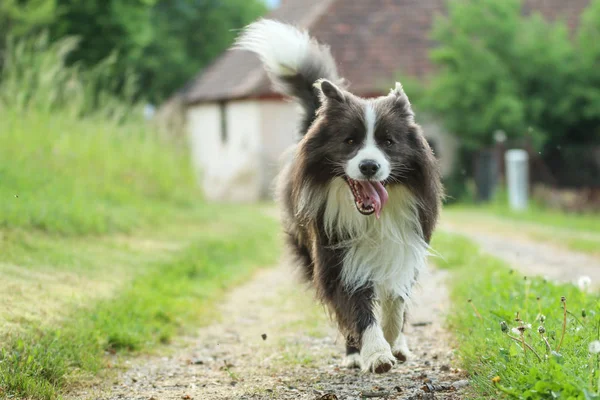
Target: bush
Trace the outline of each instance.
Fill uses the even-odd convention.
[[[594,0],[585,13],[576,42],[571,41],[566,25],[561,22],[549,23],[537,14],[522,16],[522,0],[468,0],[448,3],[448,16],[436,19],[432,36],[440,45],[430,54],[439,72],[433,77],[428,95],[427,107],[438,113],[449,129],[460,134],[464,145],[471,149],[492,145],[495,130],[503,130],[509,138],[517,138],[529,134],[537,146],[547,143],[560,143],[567,140],[587,142],[600,139],[597,128],[600,124],[600,91],[598,65],[600,50],[597,40],[600,21],[600,0]]]

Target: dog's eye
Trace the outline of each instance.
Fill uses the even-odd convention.
[[[384,142],[385,145],[389,147],[390,146],[394,143],[393,142],[390,138],[387,138]]]
[[[353,145],[355,144],[355,140],[352,138],[347,138],[345,141],[346,144],[349,145]]]

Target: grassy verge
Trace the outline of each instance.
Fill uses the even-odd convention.
[[[584,237],[574,237],[568,234],[564,235],[551,232],[543,232],[537,231],[528,233],[528,236],[535,240],[552,243],[553,244],[564,247],[570,250],[589,254],[597,256],[600,256],[600,234],[598,238]]]
[[[444,212],[444,218],[454,224],[474,226],[484,230],[511,235],[515,234],[515,223],[519,228],[519,234],[535,241],[544,242],[571,250],[600,256],[600,233],[597,228],[600,224],[600,215],[593,214],[587,215],[578,215],[562,214],[538,209],[519,213],[501,208],[497,206],[472,206],[459,205],[448,207]]]
[[[112,60],[106,60],[90,70],[84,70],[78,66],[66,62],[76,47],[73,37],[50,43],[47,34],[19,41],[7,40],[0,70],[0,229],[25,229],[70,236],[124,232],[169,221],[175,212],[193,208],[199,196],[186,147],[154,132],[142,116],[141,108],[132,102],[128,94],[129,82],[116,83],[112,75]],[[118,95],[110,89],[122,86]]]
[[[198,197],[186,151],[160,138],[139,121],[119,125],[94,118],[82,119],[71,118],[62,113],[22,112],[3,110],[0,106],[0,119],[2,126],[0,141],[0,228],[13,228],[34,229],[66,235],[97,234],[127,231],[167,220],[173,215],[169,211],[191,206]]]
[[[114,82],[108,61],[88,71],[65,62],[76,43],[71,38],[51,44],[46,36],[5,45],[0,77],[0,398],[55,399],[70,388],[72,384],[104,370],[107,354],[152,349],[186,327],[200,324],[214,315],[212,305],[225,289],[247,277],[256,267],[272,264],[277,257],[274,221],[258,208],[203,204],[188,156],[188,149],[150,129],[137,106],[123,93],[118,96],[109,89]],[[119,82],[125,92],[128,82]]]
[[[478,206],[474,205],[454,205],[449,207],[450,210],[461,211],[478,212],[490,214],[509,219],[518,222],[528,222],[550,227],[576,231],[600,234],[600,214],[570,214],[541,208],[533,205],[527,210],[520,212],[509,209],[506,205],[494,204]]]
[[[9,336],[0,354],[0,388],[4,395],[44,399],[54,399],[73,382],[101,370],[106,364],[105,353],[143,350],[168,341],[188,324],[200,325],[208,318],[215,317],[211,305],[227,288],[245,278],[257,267],[272,264],[277,260],[275,222],[254,209],[242,209],[227,216],[228,226],[220,232],[199,230],[192,243],[163,261],[146,263],[136,277],[125,283],[115,295],[82,307],[60,323],[40,330],[33,327],[17,334]]]
[[[472,376],[476,398],[561,399],[599,399],[600,387],[599,354],[593,346],[599,345],[600,319],[598,308],[600,304],[598,296],[586,293],[571,285],[556,285],[538,278],[525,277],[513,271],[501,261],[480,252],[474,244],[465,238],[440,232],[434,238],[434,248],[446,259],[439,262],[439,266],[453,271],[451,296],[456,308],[450,317],[450,323],[459,343],[459,354],[464,366]],[[503,320],[508,329],[503,333],[502,324]]]

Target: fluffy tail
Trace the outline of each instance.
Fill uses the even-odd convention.
[[[237,39],[235,48],[252,51],[258,55],[263,63],[277,91],[298,100],[302,106],[305,113],[302,128],[302,135],[306,132],[315,118],[315,112],[320,106],[320,99],[313,84],[320,79],[327,79],[337,84],[344,85],[339,77],[335,63],[328,46],[320,44],[305,31],[301,31],[290,25],[267,19],[263,19],[249,25]]]

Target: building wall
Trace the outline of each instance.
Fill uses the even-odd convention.
[[[260,171],[261,145],[260,104],[256,101],[234,101],[225,103],[224,108],[226,123],[226,135],[222,136],[221,106],[216,103],[203,104],[193,106],[188,109],[188,124],[194,167],[198,173],[202,188],[207,199],[216,201],[249,202],[257,201],[261,194],[261,176]]]
[[[456,136],[449,133],[437,122],[425,116],[426,117],[417,118],[417,121],[423,129],[424,134],[427,139],[435,148],[436,157],[439,158],[441,174],[445,177],[451,173],[455,164],[459,144]]]
[[[260,102],[261,120],[262,156],[261,159],[262,165],[261,169],[263,172],[261,186],[261,196],[264,198],[272,198],[274,180],[279,170],[281,162],[281,156],[285,149],[297,142],[299,137],[298,130],[298,126],[300,115],[300,107],[295,103],[288,101],[273,99],[275,100],[264,100]]]
[[[216,157],[222,150],[219,129],[220,124],[219,119],[219,108],[218,104],[203,104],[190,107],[187,111],[188,132],[194,170],[199,173],[199,177],[202,171],[210,170],[210,166]]]

